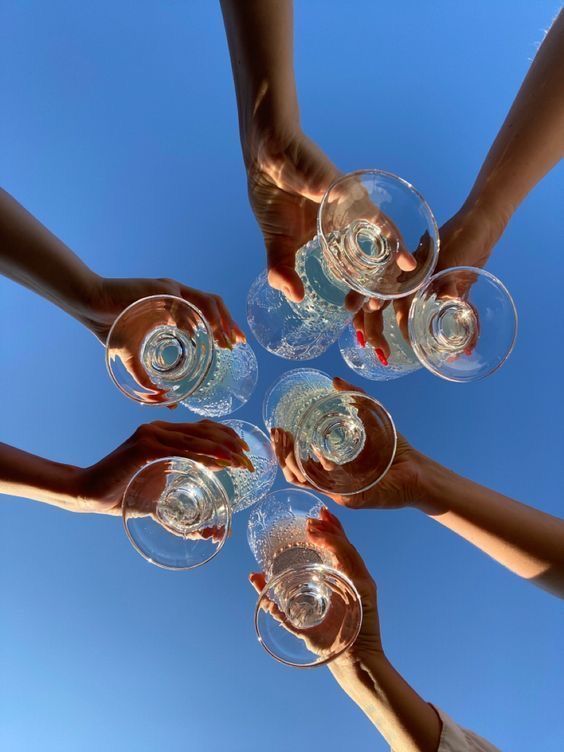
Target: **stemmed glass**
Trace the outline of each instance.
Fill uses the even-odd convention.
[[[258,564],[265,574],[267,583],[258,600],[255,610],[254,621],[259,641],[271,656],[287,665],[304,668],[325,664],[337,657],[353,644],[358,635],[362,620],[362,607],[360,597],[352,582],[336,568],[331,555],[326,550],[316,547],[309,541],[306,527],[308,518],[317,517],[322,507],[318,498],[309,492],[293,489],[284,489],[270,494],[251,512],[248,525],[248,542]]]
[[[274,383],[266,394],[263,406],[263,418],[268,430],[277,429],[283,431],[293,443],[293,452],[301,472],[312,485],[324,492],[343,495],[360,493],[378,483],[388,470],[395,456],[397,436],[392,418],[379,402],[363,393],[352,391],[337,391],[328,375],[316,369],[295,369],[285,373]]]
[[[250,287],[247,302],[247,317],[250,328],[261,345],[278,356],[293,360],[311,359],[321,354],[335,341],[352,316],[345,308],[345,298],[351,290],[363,295],[388,300],[413,294],[429,277],[436,264],[439,245],[438,229],[432,213],[422,196],[406,181],[390,173],[377,170],[364,170],[347,174],[335,180],[324,195],[318,212],[316,236],[297,251],[296,270],[305,286],[305,298],[299,303],[288,301],[283,294],[268,285],[266,272],[262,273]],[[414,268],[406,272],[406,258]]]
[[[119,389],[128,397],[144,404],[171,405],[181,403],[193,412],[210,417],[217,417],[232,413],[248,401],[256,385],[258,370],[256,358],[252,348],[246,344],[237,344],[231,349],[221,348],[216,345],[209,325],[201,312],[192,304],[178,297],[167,295],[157,295],[140,299],[125,309],[115,320],[108,335],[106,347],[106,362],[110,376]]]
[[[339,339],[339,347],[343,358],[352,370],[370,380],[389,380],[409,374],[423,366],[436,375],[452,382],[470,382],[485,378],[500,368],[509,356],[514,346],[517,332],[517,314],[511,295],[499,279],[485,270],[471,267],[455,267],[436,274],[416,293],[409,310],[408,324],[409,342],[403,335],[398,326],[393,306],[386,307],[383,312],[383,334],[390,348],[387,367],[381,363],[370,346],[360,347],[352,325],[347,327]]]
[[[126,533],[133,546],[147,561],[169,570],[187,570],[202,565],[214,557],[222,548],[230,532],[232,515],[256,503],[269,492],[274,482],[278,466],[268,437],[254,425],[243,421],[227,420],[222,423],[232,428],[249,446],[248,456],[255,470],[232,467],[214,473],[198,462],[179,457],[168,457],[148,463],[133,476],[126,489],[122,505],[122,515]]]

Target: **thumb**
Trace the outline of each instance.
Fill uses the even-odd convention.
[[[293,302],[299,303],[303,300],[305,293],[303,282],[293,267],[289,265],[269,265],[268,280],[270,286],[279,291],[288,299]]]

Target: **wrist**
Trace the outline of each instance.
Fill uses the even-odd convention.
[[[70,511],[80,511],[77,501],[78,483],[80,468],[74,466],[56,462],[50,462],[46,472],[41,473],[42,479],[35,487],[35,492],[21,494],[45,502]]]
[[[456,494],[456,474],[439,463],[424,455],[420,454],[418,458],[419,468],[419,485],[418,500],[412,506],[430,516],[437,516],[446,511],[448,507],[452,506],[452,502]]]
[[[104,278],[89,269],[84,271],[80,278],[77,282],[67,300],[67,311],[75,318],[84,323],[84,320],[91,316],[96,306],[96,302],[100,297],[100,291],[103,285]]]
[[[459,212],[464,227],[471,231],[479,232],[483,235],[486,231],[491,248],[495,245],[503,233],[515,210],[515,206],[498,198],[495,191],[490,192],[480,191],[476,192],[471,191]]]
[[[261,97],[252,97],[240,121],[241,143],[246,169],[261,162],[264,154],[282,152],[291,141],[295,140],[296,136],[301,133],[299,110],[296,98],[292,98],[291,102],[278,102],[276,96],[271,92]]]

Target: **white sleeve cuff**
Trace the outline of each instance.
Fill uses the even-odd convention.
[[[442,722],[442,730],[438,747],[437,752],[500,752],[500,750],[489,742],[471,731],[464,729],[454,722],[448,715],[438,708],[434,707]]]

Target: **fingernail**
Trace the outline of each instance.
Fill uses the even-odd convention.
[[[388,361],[382,349],[380,348],[375,348],[375,352],[378,359],[383,366],[388,366]]]
[[[473,351],[474,350],[470,347],[466,347],[464,350],[464,354],[467,356],[468,356],[472,355]]]
[[[250,451],[250,448],[247,442],[242,439],[240,439],[240,442],[245,451]]]
[[[357,329],[356,333],[356,337],[358,342],[360,346],[364,348],[366,345],[366,341],[363,332]]]
[[[251,472],[255,472],[255,469],[251,461],[248,457],[244,457],[244,463],[246,468]]]

